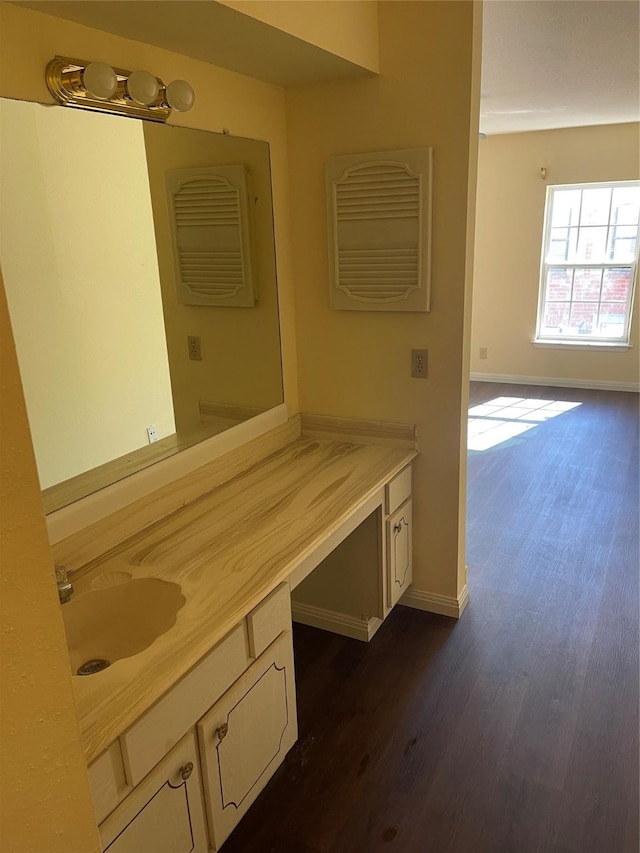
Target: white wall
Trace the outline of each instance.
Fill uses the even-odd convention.
[[[607,352],[561,348],[535,348],[531,342],[535,336],[546,185],[639,179],[640,175],[640,125],[624,124],[491,136],[482,141],[479,150],[471,354],[471,374],[547,379],[564,384],[578,383],[617,387],[637,387],[639,380],[640,300],[636,297],[632,320],[630,350]],[[487,347],[488,359],[479,359],[479,347]],[[546,168],[546,181],[539,175],[542,167]]]
[[[0,253],[41,485],[45,488],[147,444],[146,426],[156,424],[159,439],[175,431],[148,180],[141,123],[122,118],[55,109],[14,101],[0,103],[1,161]]]

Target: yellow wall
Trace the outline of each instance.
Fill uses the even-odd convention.
[[[146,427],[156,425],[158,439],[175,433],[175,427],[142,125],[122,117],[48,109],[20,101],[3,100],[0,104],[0,158],[2,203],[0,207],[0,254],[41,485],[44,489],[148,444]],[[114,172],[104,168],[104,163],[118,164]],[[67,156],[73,139],[73,157]]]
[[[461,424],[466,425],[468,420],[469,398],[469,383],[467,379],[469,374],[472,318],[472,293],[474,264],[475,220],[477,200],[478,165],[478,137],[477,130],[479,126],[481,89],[481,63],[483,32],[483,8],[481,3],[474,3],[473,14],[473,58],[470,124],[472,136],[472,141],[469,147],[469,156],[467,208],[465,283],[463,318],[462,360],[464,372],[459,415]],[[458,592],[467,584],[466,547],[467,525],[467,496],[468,454],[465,427],[459,449],[460,468],[459,473],[458,556]]]
[[[480,143],[473,295],[472,348],[471,368],[474,373],[602,383],[639,383],[638,351],[640,318],[640,299],[635,299],[631,338],[634,349],[624,352],[579,351],[555,348],[536,348],[530,343],[535,336],[542,236],[546,186],[557,184],[638,179],[640,172],[640,133],[637,123],[546,131],[489,137]],[[479,360],[479,347],[488,347],[488,359]],[[540,177],[540,167],[548,169],[546,181]]]
[[[219,0],[225,5],[361,66],[378,72],[378,3],[373,0],[343,1],[333,0],[329,3],[323,0],[225,0]]]
[[[2,568],[0,604],[2,639],[0,662],[1,714],[0,763],[2,799],[0,810],[0,848],[7,853],[89,853],[100,850],[76,716],[66,647],[38,481],[3,286],[0,277],[0,362],[2,397],[0,408],[0,564]]]
[[[464,524],[457,526],[464,513],[464,486],[461,482],[461,408],[466,380],[463,346],[465,311],[465,255],[470,147],[477,145],[477,123],[472,88],[474,65],[472,61],[473,3],[393,2],[380,4],[380,77],[297,88],[287,92],[292,207],[296,212],[293,235],[301,410],[329,414],[418,424],[421,455],[416,462],[414,486],[414,589],[453,598],[463,582]],[[419,147],[434,147],[432,312],[415,314],[331,311],[329,301],[324,167],[330,155]],[[410,378],[410,348],[429,348],[429,379],[419,380]]]

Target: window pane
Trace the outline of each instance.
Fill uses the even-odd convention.
[[[546,294],[547,301],[565,301],[571,299],[572,270],[552,268],[548,270]]]
[[[578,243],[576,255],[576,260],[584,262],[592,262],[597,263],[602,262],[605,258],[607,235],[608,227],[587,227],[579,229]]]
[[[630,226],[611,226],[609,238],[610,242],[608,255],[610,260],[617,262],[632,262],[635,256],[637,235],[637,227],[632,225]]]
[[[545,308],[542,335],[547,336],[561,335],[567,328],[569,324],[570,303],[546,303]]]
[[[551,263],[554,261],[564,261],[575,258],[578,232],[578,228],[552,228],[550,234],[549,248],[547,257],[547,261]]]
[[[640,188],[636,187],[615,187],[613,192],[611,223],[625,225],[637,225],[639,220],[640,204]]]
[[[599,329],[600,335],[608,337],[623,337],[626,312],[626,305],[623,303],[602,303],[600,311],[600,318]]]
[[[602,270],[598,269],[581,269],[579,268],[575,270],[573,299],[584,301],[598,301],[600,298],[600,291],[602,276]]]
[[[598,308],[597,304],[586,302],[573,302],[571,308],[570,324],[569,334],[576,335],[584,335],[591,334],[597,322],[598,312]]]
[[[624,268],[622,269],[610,269],[604,271],[602,295],[602,300],[625,302],[629,299],[631,282],[631,268]]]
[[[580,216],[580,225],[607,225],[609,221],[610,206],[611,200],[611,187],[605,188],[597,188],[585,189],[583,192],[581,213]]]
[[[580,206],[581,190],[557,190],[553,193],[551,228],[566,226],[578,226],[578,215]]]

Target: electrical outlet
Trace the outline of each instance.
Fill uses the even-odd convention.
[[[411,349],[411,376],[414,378],[427,378],[428,356],[428,349]]]
[[[479,358],[482,359],[487,359],[488,355],[488,348],[486,347],[480,347],[479,350]]]
[[[156,425],[150,425],[147,427],[147,431],[148,439],[149,443],[153,443],[158,440],[157,433],[157,429]]]
[[[202,360],[202,355],[201,351],[200,338],[197,336],[188,336],[188,342],[189,360]]]

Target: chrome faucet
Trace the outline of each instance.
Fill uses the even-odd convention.
[[[69,602],[74,591],[73,584],[70,582],[66,568],[61,566],[55,566],[55,573],[58,592],[60,603],[63,604]]]

